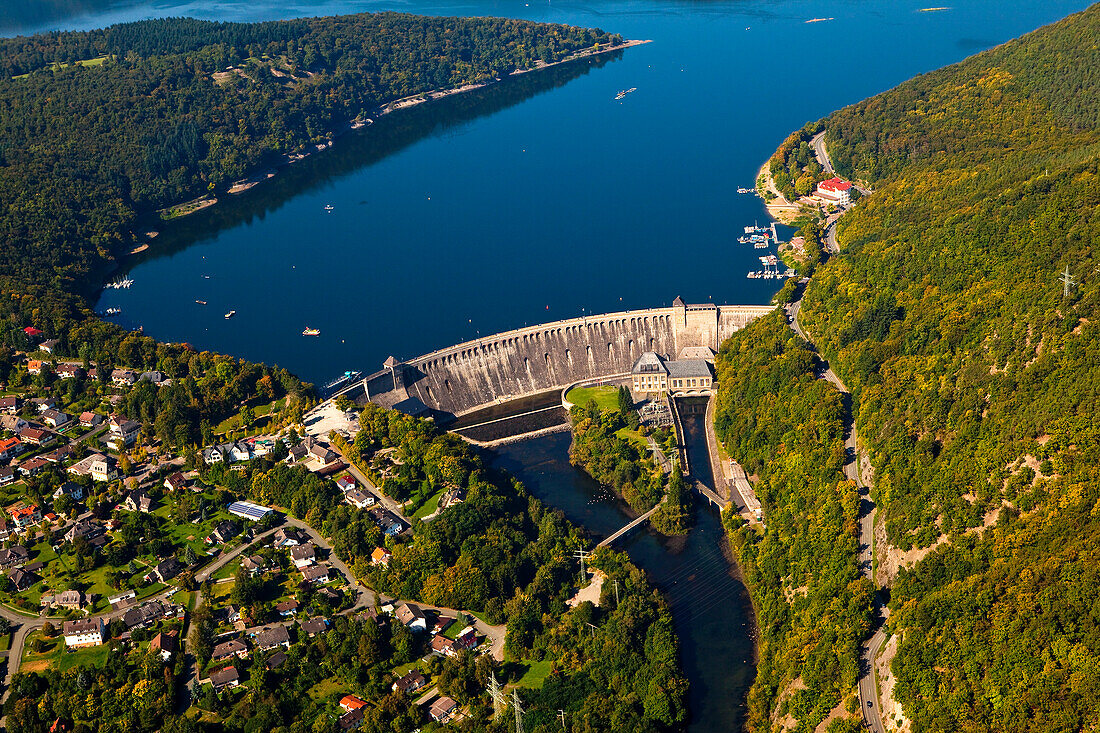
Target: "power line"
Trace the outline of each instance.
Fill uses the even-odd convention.
[[[494,719],[498,719],[506,710],[507,706],[507,700],[495,676],[495,672],[491,672],[489,687],[489,692],[493,703],[494,713]]]
[[[524,712],[521,706],[518,695],[518,690],[513,687],[513,704],[515,712],[516,724],[515,733],[524,733],[522,716]]]
[[[1064,271],[1059,279],[1063,284],[1063,298],[1069,298],[1070,290],[1073,286],[1078,284],[1070,274],[1069,269],[1067,264]]]

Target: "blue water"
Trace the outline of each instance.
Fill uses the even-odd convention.
[[[107,292],[97,307],[121,307],[119,322],[153,336],[279,364],[318,382],[351,368],[375,371],[390,353],[405,359],[456,342],[522,325],[594,312],[668,304],[678,294],[690,301],[763,303],[778,284],[744,278],[762,252],[734,243],[743,225],[767,218],[760,199],[736,194],[791,129],[927,70],[949,63],[1087,6],[1082,0],[1035,3],[968,0],[942,12],[916,12],[927,1],[854,0],[813,2],[632,0],[523,2],[408,0],[252,3],[231,1],[87,2],[58,0],[51,3],[9,3],[0,13],[0,34],[173,15],[242,20],[389,9],[435,14],[501,15],[593,26],[652,41],[555,88],[525,95],[505,87],[489,95],[488,113],[465,114],[446,104],[420,116],[410,132],[396,119],[346,139],[278,184],[268,183],[164,231],[151,250],[132,263],[133,289]],[[320,338],[302,338],[306,325],[322,329]],[[623,102],[612,101],[616,91],[637,86]]]

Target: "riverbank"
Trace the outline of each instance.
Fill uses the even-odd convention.
[[[649,39],[643,40],[637,39],[602,48],[598,45],[579,51],[558,61],[547,63],[540,61],[531,69],[515,69],[502,79],[466,84],[456,87],[431,90],[388,102],[366,115],[361,114],[325,134],[326,141],[303,146],[300,151],[285,155],[283,159],[275,164],[277,168],[300,162],[316,152],[321,152],[331,147],[336,139],[348,133],[369,127],[377,117],[413,107],[431,101],[484,88],[509,78],[619,51],[636,46],[651,43]],[[179,219],[215,205],[219,202],[215,196],[204,195],[190,201],[165,207],[155,212],[164,220]],[[226,190],[228,194],[239,195],[276,176],[278,172],[266,167],[232,183]]]

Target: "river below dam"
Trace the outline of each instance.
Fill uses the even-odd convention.
[[[741,731],[744,719],[746,694],[754,678],[751,600],[732,563],[717,510],[696,500],[692,530],[686,537],[665,538],[648,528],[636,531],[617,542],[615,548],[627,551],[633,562],[643,569],[669,601],[680,643],[682,664],[689,683],[690,732]],[[543,503],[561,510],[569,520],[585,528],[596,542],[612,534],[634,517],[625,503],[568,461],[571,433],[561,433],[515,443],[495,450],[494,466],[511,472]],[[686,423],[702,421],[703,417],[685,418],[685,430],[691,432]]]

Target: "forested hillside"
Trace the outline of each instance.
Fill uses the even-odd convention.
[[[30,323],[59,336],[87,314],[80,299],[71,297],[95,289],[105,267],[132,244],[142,213],[218,189],[258,167],[321,140],[352,118],[391,100],[435,89],[485,81],[565,57],[577,51],[622,40],[601,31],[489,18],[449,19],[383,13],[249,24],[170,19],[123,24],[96,31],[56,33],[0,41],[0,300],[0,317],[21,328]]]
[[[1100,240],[1100,6],[835,113],[824,121],[829,154],[841,174],[868,180],[876,191],[839,222],[842,253],[817,271],[804,299],[801,320],[853,393],[858,430],[872,457],[880,519],[891,547],[875,550],[880,570],[906,551],[919,562],[911,569],[879,573],[879,581],[891,581],[889,630],[901,640],[895,660],[896,692],[914,731],[1020,731],[1093,729],[1100,721],[1100,585],[1096,581],[1100,543],[1100,427],[1100,337],[1097,247]],[[1074,284],[1065,293],[1058,275],[1067,268]]]
[[[860,500],[855,486],[843,477],[844,441],[844,407],[841,394],[830,384],[815,377],[819,359],[806,344],[789,329],[780,311],[753,322],[724,343],[716,361],[720,386],[715,417],[717,436],[749,473],[757,475],[756,490],[766,509],[766,528],[746,526],[736,512],[724,517],[747,584],[751,591],[759,627],[757,678],[749,694],[748,730],[768,732],[777,721],[801,722],[804,730],[813,730],[855,687],[858,674],[859,643],[871,626],[872,588],[857,566],[857,523]],[[851,730],[849,721],[835,721],[830,731]]]

